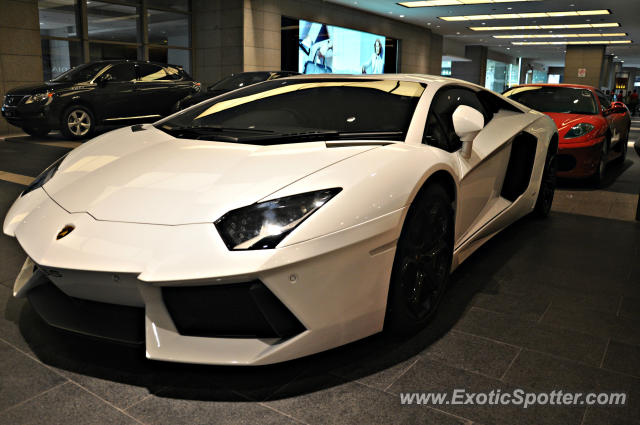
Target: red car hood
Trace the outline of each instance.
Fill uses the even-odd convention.
[[[545,112],[545,114],[552,118],[561,134],[564,133],[564,130],[573,126],[581,122],[588,122],[593,124],[592,115],[575,114],[565,113],[555,113]]]
[[[599,137],[606,129],[606,120],[599,115],[578,114],[564,113],[555,113],[545,112],[545,114],[552,118],[558,128],[560,139],[560,143],[576,143],[595,137]],[[571,128],[580,123],[588,123],[594,125],[595,129],[587,135],[578,138],[565,140],[564,136]]]

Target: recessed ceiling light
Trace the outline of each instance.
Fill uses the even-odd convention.
[[[476,4],[490,4],[494,3],[517,2],[525,2],[542,1],[540,0],[423,0],[419,1],[407,1],[396,3],[399,5],[410,8],[423,7],[453,6]]]
[[[493,38],[502,39],[534,38],[588,38],[611,37],[624,37],[628,35],[627,33],[577,33],[575,34],[531,34],[509,35],[496,35],[492,36]]]
[[[587,45],[610,44],[628,44],[632,42],[631,40],[602,40],[598,41],[561,41],[523,42],[512,42],[513,45]]]
[[[610,10],[604,9],[602,10],[591,10],[571,11],[549,12],[517,13],[499,14],[477,15],[449,16],[443,16],[438,18],[447,21],[462,21],[504,19],[519,19],[540,18],[557,17],[603,15],[611,14]]]
[[[594,28],[620,27],[620,23],[598,23],[594,24],[567,24],[545,25],[537,25],[515,26],[472,27],[468,28],[474,31],[486,31],[521,30],[531,30],[554,29],[571,29]]]

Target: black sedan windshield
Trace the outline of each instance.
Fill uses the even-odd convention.
[[[525,86],[523,87],[517,87],[504,93],[505,96],[525,105],[530,108],[541,112],[554,113],[587,114],[596,114],[597,110],[596,103],[593,95],[590,90],[578,88],[566,87],[544,86]]]
[[[102,70],[107,65],[104,63],[92,63],[88,64],[84,64],[71,69],[61,74],[51,81],[58,82],[80,82],[92,80],[100,70]]]
[[[425,87],[421,83],[392,80],[358,79],[311,79],[297,78],[293,79],[267,81],[217,97],[160,122],[155,126],[177,137],[233,141],[243,143],[267,144],[272,143],[293,143],[301,141],[317,140],[329,136],[333,139],[374,138],[403,141],[418,101]]]

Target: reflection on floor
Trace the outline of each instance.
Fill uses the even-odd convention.
[[[614,182],[595,192],[581,185],[560,191],[554,207],[578,204],[570,213],[553,211],[547,221],[526,218],[509,227],[470,257],[452,276],[450,287],[435,319],[426,329],[406,339],[379,335],[331,351],[279,365],[251,368],[236,368],[174,364],[145,360],[144,351],[58,332],[42,322],[24,300],[11,297],[12,283],[25,258],[14,238],[0,237],[0,424],[49,423],[199,424],[280,423],[536,424],[589,425],[615,424],[640,425],[640,264],[640,222],[618,220],[612,206],[637,194],[639,180],[635,180],[636,193],[629,193],[634,182]],[[584,393],[606,391],[627,392],[629,403],[623,407],[551,406],[521,407],[477,405],[402,406],[399,393],[419,391],[511,391],[517,388],[533,392],[559,390]],[[69,149],[21,141],[0,142],[0,170],[32,177]],[[0,179],[0,218],[25,186]],[[610,206],[590,214],[609,214],[610,218],[589,217],[585,205],[597,196]],[[634,158],[617,178],[623,180],[640,165]]]

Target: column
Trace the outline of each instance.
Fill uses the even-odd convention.
[[[564,82],[568,84],[583,84],[600,88],[601,75],[605,57],[605,46],[591,45],[567,45],[567,51],[565,57],[565,71]]]

